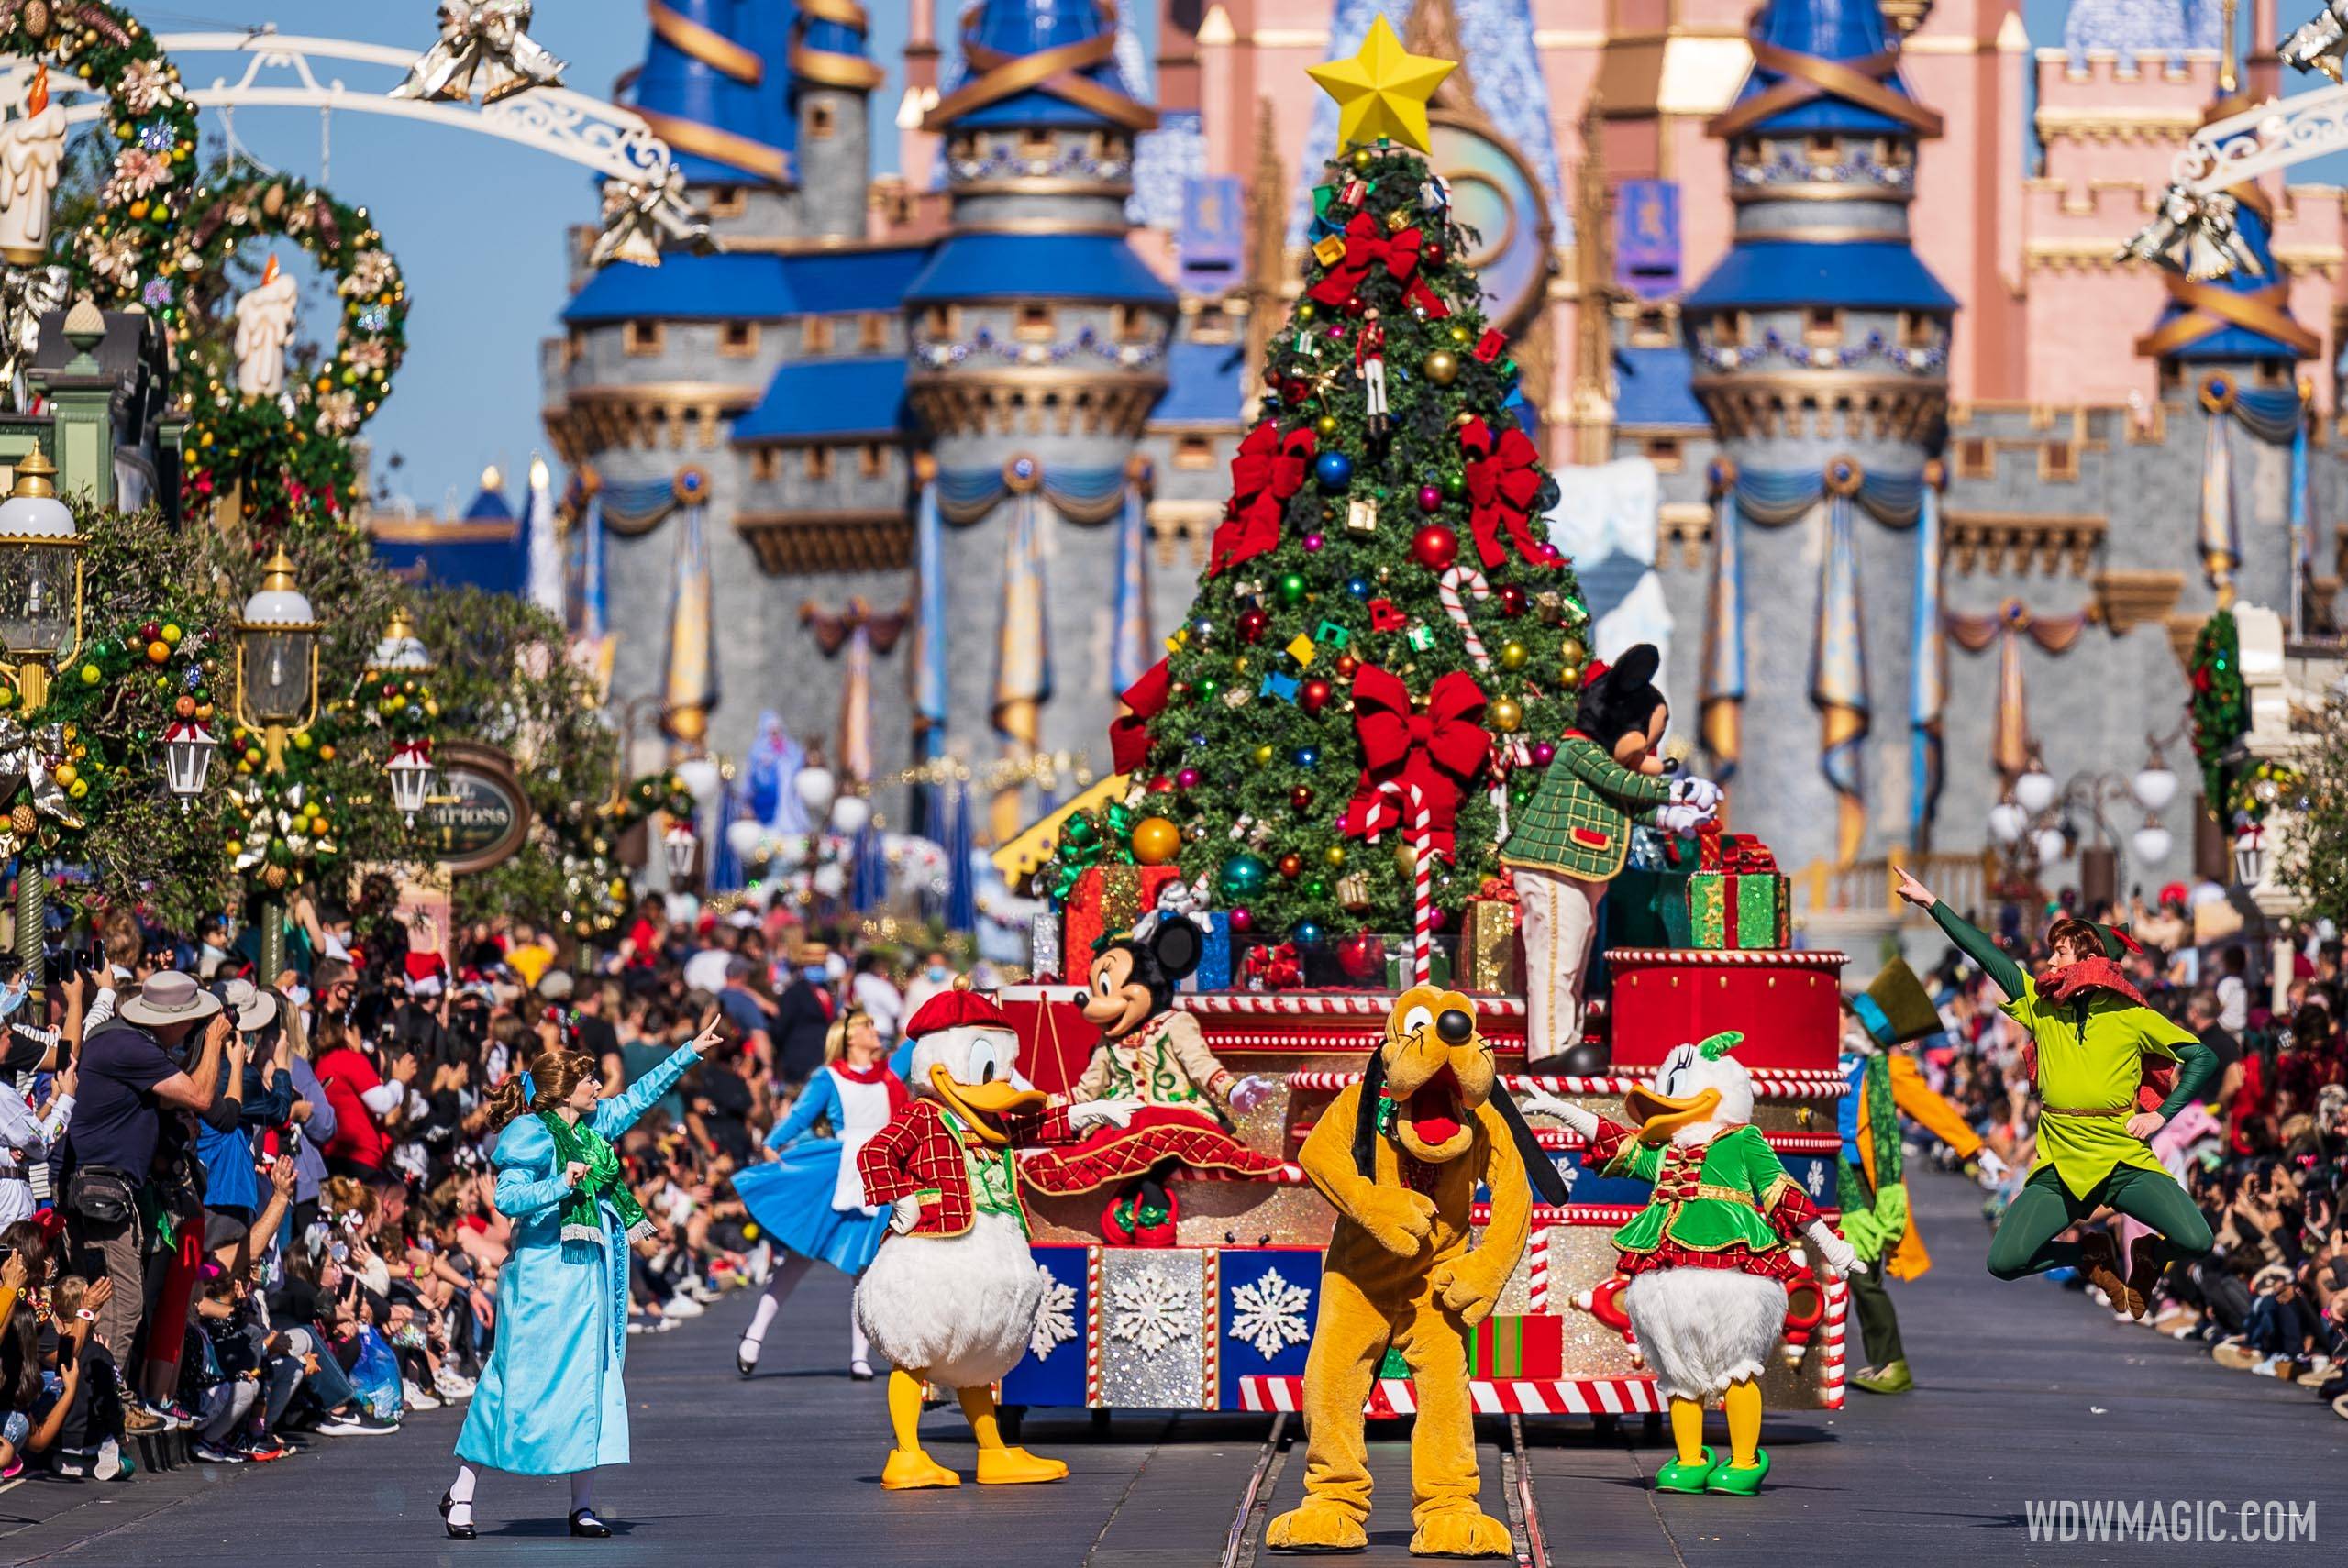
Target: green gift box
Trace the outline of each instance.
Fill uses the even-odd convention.
[[[1785,876],[1773,872],[1743,872],[1703,870],[1688,878],[1687,908],[1693,946],[1702,949],[1783,949],[1789,942],[1789,881]]]
[[[1412,971],[1412,942],[1411,937],[1387,938],[1385,967],[1387,988],[1390,992],[1400,993],[1414,985]],[[1447,988],[1453,984],[1454,966],[1453,944],[1446,938],[1436,938],[1430,947],[1428,984]]]

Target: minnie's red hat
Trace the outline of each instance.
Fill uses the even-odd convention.
[[[1015,1026],[991,997],[970,988],[966,977],[957,982],[956,988],[940,993],[927,1000],[914,1015],[904,1029],[908,1036],[917,1038],[943,1030],[964,1027],[988,1027],[1012,1031]]]

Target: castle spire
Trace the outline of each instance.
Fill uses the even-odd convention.
[[[966,16],[961,47],[968,72],[962,85],[930,110],[924,127],[1114,126],[1133,134],[1157,127],[1156,111],[1130,97],[1115,64],[1116,33],[1113,10],[1094,0],[984,0]],[[1049,53],[1062,61],[1061,68],[1037,80],[1029,61]]]
[[[688,180],[695,184],[790,183],[793,177],[789,119],[780,107],[779,79],[771,79],[766,58],[745,39],[742,24],[748,20],[761,32],[768,14],[790,9],[770,0],[646,0],[650,36],[644,65],[636,83],[636,108],[670,148]]]

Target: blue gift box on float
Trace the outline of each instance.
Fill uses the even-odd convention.
[[[1202,911],[1189,917],[1201,928],[1202,939],[1201,960],[1195,972],[1181,982],[1180,989],[1190,992],[1229,990],[1233,982],[1233,954],[1229,915],[1221,911]]]

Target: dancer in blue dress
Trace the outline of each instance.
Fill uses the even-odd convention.
[[[599,1066],[593,1055],[559,1046],[542,1053],[490,1096],[491,1123],[502,1130],[493,1154],[496,1209],[515,1221],[511,1253],[499,1276],[494,1345],[457,1443],[458,1474],[440,1504],[449,1537],[473,1540],[472,1507],[479,1465],[521,1474],[569,1474],[570,1485],[570,1534],[601,1539],[613,1532],[593,1511],[592,1486],[595,1468],[629,1459],[627,1407],[623,1381],[631,1242],[650,1231],[612,1146],[718,1038],[714,1016],[703,1032],[613,1099],[600,1099]]]
[[[886,1062],[887,1052],[871,1020],[862,1010],[850,1010],[829,1027],[825,1065],[765,1142],[773,1159],[736,1174],[735,1190],[772,1244],[789,1252],[776,1260],[749,1326],[737,1348],[737,1369],[746,1378],[753,1375],[765,1334],[781,1305],[816,1261],[825,1262],[853,1279],[863,1274],[888,1231],[890,1211],[865,1205],[856,1154],[910,1099],[906,1086]],[[861,1382],[874,1377],[867,1340],[851,1312],[851,1377]],[[831,1137],[810,1136],[819,1121],[829,1123]]]

